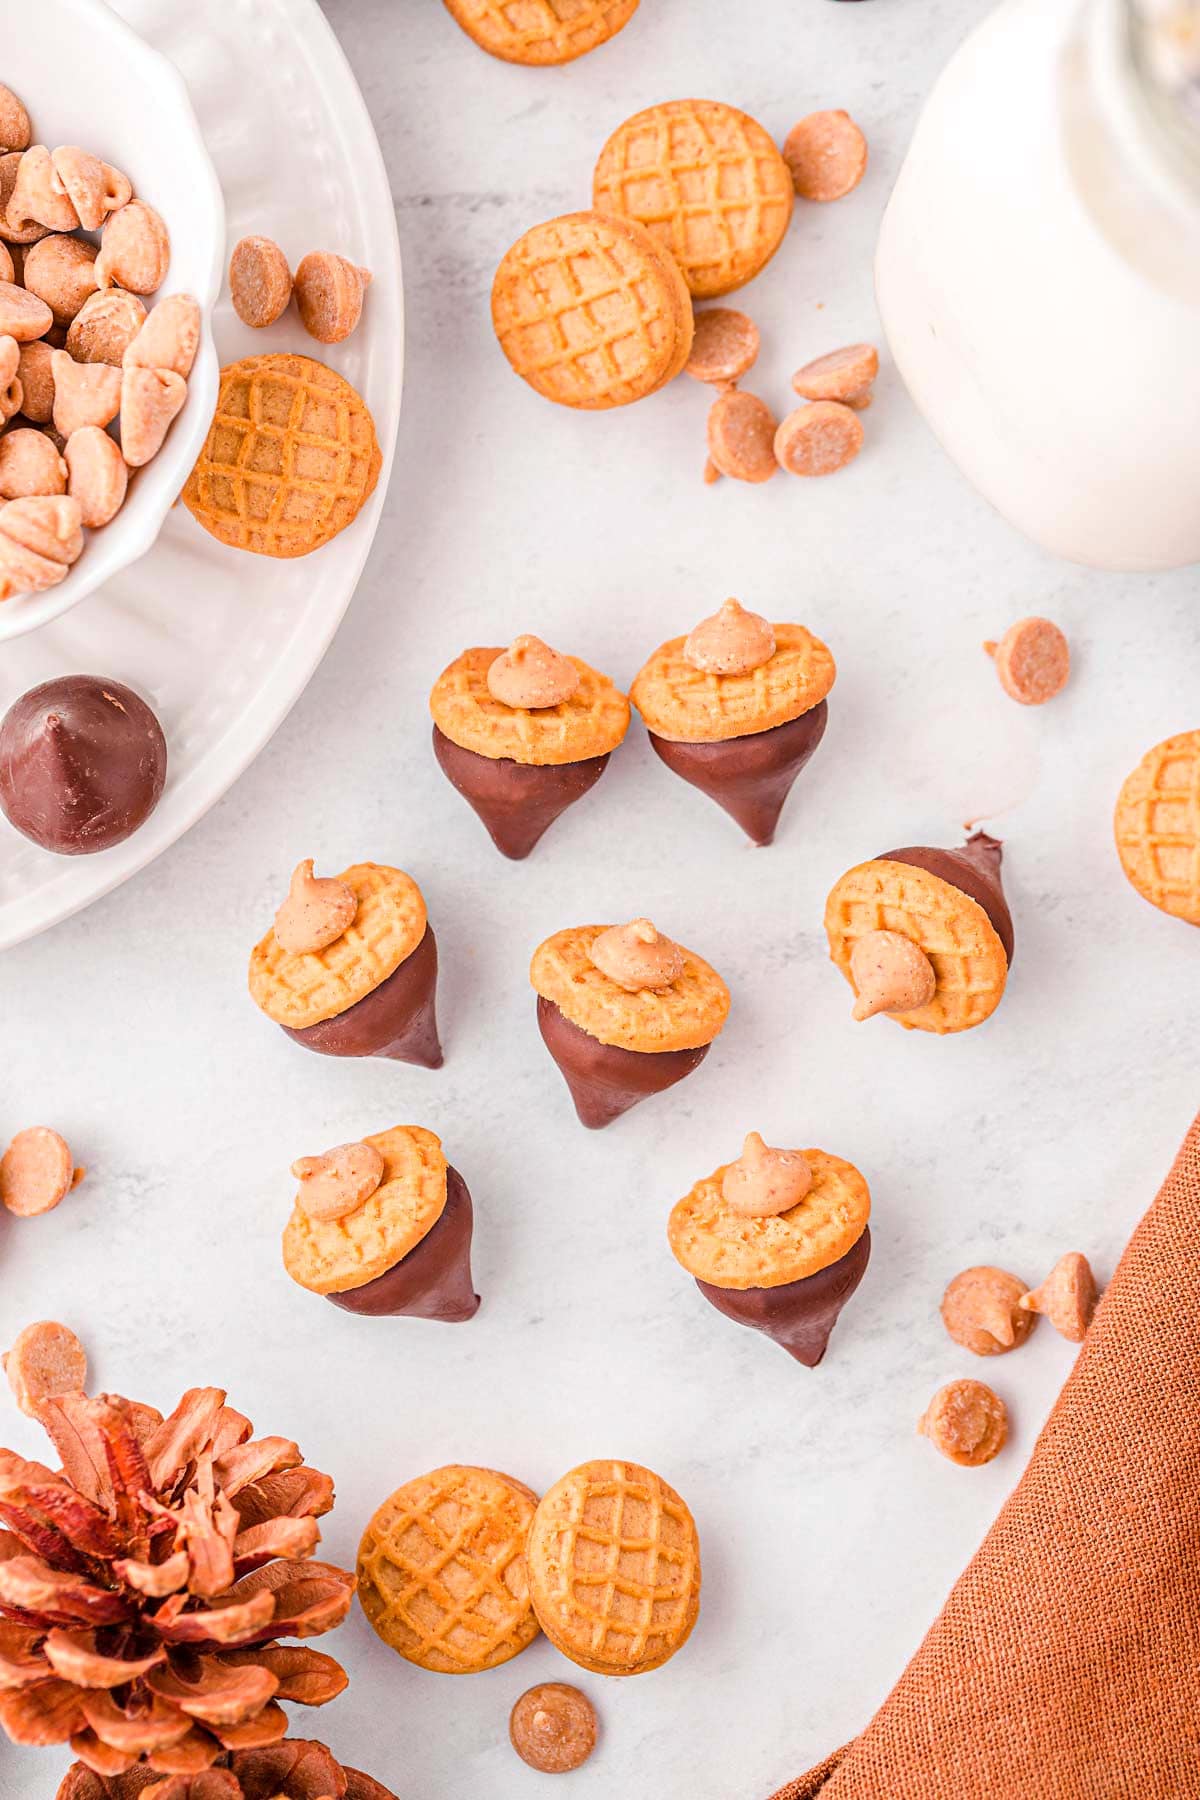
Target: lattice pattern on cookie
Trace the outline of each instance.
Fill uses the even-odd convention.
[[[669,1244],[678,1261],[696,1278],[726,1289],[771,1288],[811,1276],[845,1256],[862,1235],[870,1215],[870,1193],[865,1179],[852,1164],[821,1150],[802,1151],[813,1171],[813,1185],[803,1201],[785,1213],[769,1217],[745,1217],[734,1212],[723,1199],[722,1186],[726,1165],[698,1184],[672,1210],[668,1226]]]
[[[500,344],[516,372],[547,398],[576,408],[597,409],[626,404],[652,393],[675,373],[682,339],[690,346],[690,330],[683,331],[676,285],[683,285],[646,234],[627,222],[579,212],[532,228],[507,252],[496,274],[492,297],[493,324]]]
[[[337,877],[352,887],[359,901],[356,919],[343,935],[320,951],[299,955],[284,952],[271,929],[254,948],[250,961],[249,983],[251,995],[262,1010],[278,1024],[300,1030],[342,1013],[385,981],[419,945],[425,933],[427,920],[424,900],[416,883],[404,872],[385,866],[366,863],[352,866]]]
[[[849,981],[849,957],[856,939],[875,930],[894,930],[919,945],[933,965],[937,982],[934,999],[924,1007],[893,1016],[903,1027],[943,1034],[969,1029],[990,1016],[1002,997],[1007,979],[1007,960],[1002,943],[982,906],[946,881],[919,868],[878,858],[852,869],[836,883],[826,903],[825,922],[831,957]]]
[[[630,704],[610,680],[576,657],[569,658],[579,675],[579,686],[571,697],[557,706],[532,710],[510,707],[493,699],[487,685],[487,671],[502,649],[480,647],[467,650],[441,674],[431,694],[430,709],[435,723],[448,738],[465,749],[493,759],[508,758],[527,765],[559,765],[607,754],[619,745],[628,731]]]
[[[1200,730],[1170,737],[1150,751],[1123,784],[1115,812],[1115,836],[1122,867],[1133,886],[1157,908],[1193,924],[1200,924]]]
[[[340,1293],[363,1286],[395,1267],[430,1231],[444,1212],[447,1195],[447,1162],[437,1135],[417,1126],[399,1126],[365,1139],[379,1150],[385,1162],[381,1184],[356,1211],[338,1220],[313,1220],[296,1201],[283,1238],[283,1259],[288,1272],[299,1285],[318,1294]]]
[[[590,950],[605,924],[563,929],[544,942],[532,956],[530,981],[539,995],[556,1005],[566,1018],[603,1043],[635,1051],[654,1053],[697,1048],[712,1042],[725,1024],[731,998],[724,982],[706,961],[684,949],[685,971],[668,989],[631,993],[618,986],[591,961]]]
[[[836,664],[827,646],[801,625],[775,624],[776,650],[768,662],[743,675],[716,675],[695,669],[683,658],[685,636],[667,641],[649,658],[632,685],[630,697],[650,731],[667,740],[686,742],[723,741],[771,729],[803,715],[827,696],[836,678]]]
[[[325,543],[350,523],[373,490],[382,464],[371,415],[355,389],[333,370],[302,355],[274,354],[245,359],[222,370],[217,409],[205,444],[182,495],[193,516],[217,539],[238,548],[277,557],[301,556]]]
[[[429,1670],[454,1674],[478,1672],[505,1663],[528,1646],[540,1629],[530,1605],[525,1549],[537,1497],[519,1481],[490,1470],[451,1465],[403,1485],[378,1509],[363,1535],[358,1558],[359,1594],[365,1615],[382,1640],[407,1660]]]
[[[714,297],[730,292],[756,275],[778,248],[790,220],[794,199],[794,182],[775,144],[755,119],[719,102],[686,100],[654,106],[624,122],[605,145],[596,167],[593,192],[596,209],[631,217],[648,228],[677,259],[693,297]]]
[[[650,1470],[632,1463],[596,1462],[583,1465],[554,1485],[539,1505],[528,1543],[530,1586],[539,1623],[556,1647],[578,1664],[599,1673],[623,1674],[641,1672],[660,1666],[684,1644],[698,1616],[701,1575],[698,1537],[692,1515],[678,1494]]]
[[[602,45],[623,28],[638,7],[638,0],[444,0],[453,17],[481,47],[499,58],[533,66],[565,63]]]

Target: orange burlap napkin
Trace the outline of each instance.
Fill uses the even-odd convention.
[[[1166,1800],[1200,1798],[1200,1118],[1196,1119],[1156,1200],[1126,1249],[1067,1383],[1035,1447],[1028,1469],[895,1688],[861,1736],[775,1796],[779,1800]]]

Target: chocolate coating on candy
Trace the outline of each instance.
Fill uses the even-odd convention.
[[[491,758],[457,745],[435,725],[432,730],[434,751],[442,771],[478,815],[499,851],[514,861],[527,857],[550,825],[595,785],[608,764],[609,754],[558,765],[526,765],[507,758]]]
[[[117,845],[140,827],[152,813],[162,793],[167,769],[167,744],[157,718],[141,698],[123,684],[87,675],[72,675],[45,682],[17,700],[0,723],[0,807],[15,828],[47,850],[64,855],[87,854]]]
[[[371,1056],[416,1064],[430,1069],[441,1068],[444,1059],[438,1035],[436,1012],[437,950],[433,929],[428,924],[420,943],[381,984],[345,1011],[306,1028],[279,1027],[294,1041],[321,1054],[343,1057]]]
[[[448,1322],[466,1322],[479,1310],[480,1298],[473,1288],[470,1255],[473,1230],[473,1211],[470,1193],[462,1177],[452,1166],[447,1168],[446,1205],[434,1226],[408,1254],[384,1274],[359,1287],[325,1296],[340,1309],[366,1316],[409,1316]]]
[[[720,805],[755,843],[763,847],[773,841],[778,819],[793,784],[818,747],[829,719],[826,700],[796,718],[768,730],[718,742],[678,742],[648,733],[652,747],[669,769]]]
[[[982,907],[1001,941],[1010,968],[1014,951],[1014,928],[1001,879],[1002,841],[978,831],[960,849],[950,850],[922,846],[884,852],[881,859],[918,867],[954,886]]]
[[[871,1244],[869,1227],[865,1227],[859,1239],[841,1258],[811,1276],[773,1288],[725,1289],[696,1279],[699,1290],[716,1309],[735,1322],[758,1331],[785,1349],[794,1359],[808,1367],[816,1367],[824,1357],[831,1333],[844,1306],[855,1292],[868,1266]]]
[[[676,1084],[698,1067],[708,1053],[709,1045],[680,1051],[642,1052],[604,1044],[566,1018],[555,1004],[539,995],[537,1003],[538,1024],[545,1044],[567,1082],[580,1121],[590,1129],[601,1129],[641,1101]]]

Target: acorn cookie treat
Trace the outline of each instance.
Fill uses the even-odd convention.
[[[765,1334],[808,1368],[821,1362],[840,1312],[862,1280],[870,1255],[870,1193],[865,1179],[852,1164],[820,1150],[785,1150],[768,1147],[758,1133],[749,1133],[740,1157],[700,1182],[672,1210],[667,1231],[672,1251],[712,1306],[736,1322]]]
[[[345,1310],[369,1316],[399,1315],[462,1323],[475,1315],[481,1301],[473,1288],[470,1259],[473,1219],[471,1196],[460,1174],[448,1165],[437,1135],[417,1126],[400,1126],[295,1162],[291,1171],[299,1183],[292,1215],[283,1237],[283,1259],[288,1272],[297,1283]]]
[[[856,992],[854,1019],[865,1020],[880,1012],[892,1015],[904,1028],[946,1034],[968,1029],[988,1019],[1002,998],[1013,953],[1013,924],[1001,883],[1001,842],[977,832],[957,851],[922,846],[895,850],[852,869],[835,884],[825,907],[825,925],[832,958]]]
[[[698,1618],[701,1586],[700,1546],[695,1522],[681,1496],[654,1472],[633,1462],[593,1461],[581,1465],[555,1483],[537,1506],[529,1533],[527,1551],[529,1590],[537,1621],[552,1644],[578,1665],[599,1675],[636,1675],[662,1666],[685,1644]]]
[[[1149,751],[1123,785],[1116,805],[1114,830],[1121,867],[1133,887],[1156,908],[1194,925],[1200,925],[1200,729],[1168,738]]]
[[[512,860],[526,857],[553,822],[597,782],[626,733],[630,715],[629,702],[608,679],[577,658],[561,655],[535,636],[521,635],[507,648],[475,648],[467,650],[441,674],[431,694],[434,751],[442,771],[480,817],[497,848]]]
[[[725,1022],[730,1005],[728,988],[708,963],[658,932],[647,918],[616,926],[590,925],[559,931],[534,952],[529,978],[538,995],[537,1016],[542,1038],[563,1075],[582,1123],[592,1129],[602,1128],[641,1101],[678,1083],[699,1066]]]
[[[355,864],[334,878],[317,878],[311,858],[298,865],[274,924],[251,953],[248,987],[257,1005],[295,1041],[322,1054],[346,1057],[375,1056],[437,1069],[443,1062],[436,1021],[437,947],[420,890],[409,875],[383,864]]]
[[[731,599],[690,633],[662,644],[632,683],[631,698],[647,726],[653,748],[668,768],[722,806],[757,845],[771,844],[780,813],[792,785],[819,745],[827,723],[826,698],[836,678],[835,662],[827,646],[801,625],[770,622]]]

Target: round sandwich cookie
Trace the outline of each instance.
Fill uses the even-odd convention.
[[[517,0],[443,0],[450,14],[479,47],[501,60],[528,66],[564,65],[606,43],[626,25],[637,9],[640,0]]]
[[[457,1675],[477,1673],[503,1665],[528,1647],[540,1631],[530,1601],[525,1548],[538,1497],[517,1479],[490,1469],[452,1464],[404,1483],[376,1511],[363,1534],[357,1559],[358,1593],[365,1616],[382,1641],[411,1664],[430,1671]]]
[[[545,398],[576,409],[601,410],[633,403],[658,390],[683,370],[693,345],[693,314],[686,283],[673,257],[639,223],[595,212],[565,215],[529,229],[504,255],[494,279],[491,302],[493,326],[501,348],[515,372]]]
[[[956,851],[924,846],[894,850],[848,871],[833,887],[824,910],[830,956],[856,992],[854,1018],[862,1021],[879,1013],[891,1014],[903,1027],[944,1035],[969,1029],[989,1018],[1004,994],[1014,943],[1013,925],[1001,880],[1002,842],[978,832]]]
[[[836,664],[826,645],[801,625],[769,622],[731,599],[684,637],[672,638],[653,653],[634,680],[630,697],[646,724],[654,751],[669,769],[720,805],[757,845],[771,844],[784,803],[797,777],[814,754],[825,732],[828,714],[826,698],[836,679]]]
[[[707,962],[659,933],[644,917],[621,926],[589,925],[562,930],[546,940],[533,955],[529,977],[538,996],[537,1019],[543,1040],[563,1075],[582,1123],[592,1129],[602,1128],[641,1101],[676,1084],[697,1069],[727,1019],[730,999],[726,984]]]
[[[725,1316],[770,1338],[808,1368],[821,1363],[838,1316],[862,1280],[870,1257],[870,1193],[865,1179],[853,1165],[822,1150],[783,1150],[766,1145],[758,1133],[748,1134],[741,1156],[700,1182],[671,1210],[667,1234],[674,1256],[695,1279],[706,1300]]]
[[[1200,733],[1199,729],[1169,737],[1149,751],[1122,785],[1115,810],[1114,830],[1121,867],[1132,886],[1157,909],[1194,925],[1200,924]]]
[[[291,1166],[299,1185],[283,1241],[283,1262],[294,1282],[345,1310],[367,1316],[407,1316],[461,1323],[473,1317],[480,1305],[471,1274],[472,1200],[463,1177],[448,1164],[437,1135],[416,1125],[397,1127],[298,1161]]]
[[[731,292],[757,276],[779,248],[793,213],[794,193],[792,176],[771,136],[754,119],[733,106],[710,100],[682,100],[654,105],[628,119],[614,132],[602,150],[594,173],[593,202],[598,212],[623,216],[645,226],[678,263],[693,298],[712,298]]]
[[[700,1546],[695,1521],[679,1494],[651,1470],[635,1463],[597,1460],[582,1464],[554,1484],[538,1504],[529,1533],[527,1555],[530,1594],[537,1620],[550,1642],[577,1665],[598,1674],[621,1676],[643,1673],[661,1666],[683,1647],[698,1618],[701,1586]]]
[[[374,1056],[438,1069],[443,1060],[436,1019],[437,947],[420,889],[408,874],[385,865],[357,863],[331,878],[317,878],[311,859],[298,864],[274,924],[255,947],[250,957],[249,988],[255,1003],[298,1044],[322,1054],[343,1057]]]
[[[551,824],[596,784],[628,730],[630,704],[609,679],[579,659],[560,654],[535,636],[521,635],[507,649],[479,647],[465,651],[440,675],[430,697],[435,755],[443,773],[479,816],[500,853],[516,861],[527,857]]]

